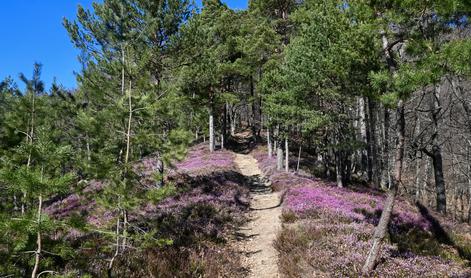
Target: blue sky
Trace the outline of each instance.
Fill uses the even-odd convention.
[[[8,75],[18,81],[18,73],[23,72],[27,77],[31,76],[34,62],[39,62],[43,64],[42,78],[46,83],[48,89],[54,77],[67,88],[74,88],[76,83],[73,71],[79,71],[80,66],[77,60],[78,51],[71,44],[66,31],[61,24],[64,17],[71,19],[75,18],[76,11],[79,4],[85,7],[91,7],[92,0],[3,0],[0,4],[0,81]],[[243,9],[247,7],[247,0],[226,0],[225,2],[233,9]]]

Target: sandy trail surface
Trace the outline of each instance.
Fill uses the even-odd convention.
[[[244,254],[244,266],[251,271],[248,277],[266,278],[279,277],[277,263],[278,255],[273,245],[277,233],[281,228],[280,214],[281,216],[280,194],[273,192],[259,169],[257,161],[250,155],[236,154],[235,162],[242,174],[247,177],[251,184],[250,221],[244,226],[239,231],[243,239],[240,248]]]

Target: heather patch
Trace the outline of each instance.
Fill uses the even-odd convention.
[[[276,160],[266,155],[266,150],[260,149],[254,151],[254,155],[266,176],[270,178],[274,188],[285,191],[282,219],[285,224],[274,245],[279,253],[279,264],[282,275],[288,277],[362,277],[361,269],[370,247],[370,241],[375,226],[379,221],[385,197],[382,193],[364,187],[338,188],[333,183],[320,180],[308,174],[287,173],[275,170]],[[471,277],[471,270],[465,265],[469,264],[469,243],[464,243],[463,237],[456,234],[469,234],[469,228],[455,229],[455,224],[403,199],[397,199],[389,228],[389,234],[383,246],[383,251],[372,277]]]
[[[214,171],[222,172],[235,170],[234,157],[233,153],[229,151],[225,150],[220,150],[210,153],[206,144],[199,144],[194,147],[188,152],[187,156],[183,161],[175,163],[174,166],[177,172],[182,172],[193,176],[205,174]]]
[[[166,199],[155,205],[148,204],[143,212],[142,217],[148,219],[154,219],[156,227],[161,235],[169,237],[178,245],[198,244],[200,240],[210,240],[219,242],[224,241],[225,236],[228,231],[235,226],[242,224],[245,220],[244,213],[248,210],[248,206],[240,199],[245,199],[248,193],[248,189],[239,185],[243,181],[243,177],[233,174],[220,174],[216,177],[207,177],[199,181],[197,186],[188,191]]]
[[[234,157],[233,153],[226,151],[209,152],[206,145],[198,145],[190,149],[186,158],[167,169],[166,185],[163,191],[157,187],[156,176],[161,166],[158,157],[150,156],[141,160],[133,166],[139,185],[131,194],[139,194],[148,196],[148,202],[128,212],[129,240],[131,246],[133,238],[147,238],[148,244],[137,249],[131,248],[117,259],[119,263],[114,270],[125,277],[148,277],[152,274],[156,277],[168,277],[175,273],[180,273],[189,277],[239,276],[244,270],[240,267],[239,254],[232,251],[223,244],[235,228],[246,220],[248,189],[243,186],[245,178],[235,171]],[[91,197],[107,188],[106,182],[92,180],[87,183],[78,193],[51,200],[45,208],[45,212],[55,219],[71,219],[78,223],[80,227],[58,233],[57,237],[65,237],[82,256],[63,264],[75,269],[82,269],[97,276],[102,276],[107,267],[106,259],[110,258],[114,249],[99,236],[104,231],[112,230],[118,212],[109,210]],[[151,264],[157,267],[143,267]],[[91,260],[87,258],[104,258]]]

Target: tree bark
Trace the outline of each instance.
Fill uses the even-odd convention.
[[[425,175],[423,179],[422,186],[423,189],[426,193],[427,189],[430,172],[431,165],[430,161],[431,159],[427,157],[427,159],[424,171]],[[426,194],[423,194],[422,198],[422,202],[426,203],[427,202],[429,198],[428,199],[428,195],[426,199]]]
[[[298,154],[297,164],[296,171],[297,172],[299,171],[300,163],[301,153],[302,147],[300,144]]]
[[[378,171],[378,155],[377,148],[378,144],[376,134],[376,113],[377,105],[373,99],[369,98],[368,101],[368,133],[369,137],[368,146],[368,176],[371,182],[375,183],[375,187],[379,187],[380,177]]]
[[[341,156],[340,151],[336,151],[335,153],[335,157],[336,163],[335,162],[336,170],[336,177],[337,187],[342,188],[344,187],[343,178],[343,165]]]
[[[398,191],[398,188],[402,181],[402,171],[404,154],[405,136],[405,119],[404,104],[403,100],[399,100],[397,110],[397,128],[396,151],[395,162],[394,177],[390,189],[387,194],[387,198],[378,224],[373,235],[373,243],[365,263],[361,271],[366,274],[370,272],[374,269],[377,258],[381,248],[381,244],[386,234],[392,213],[396,196]]]
[[[446,192],[444,176],[443,171],[443,164],[442,159],[441,148],[438,141],[439,125],[438,120],[439,114],[441,109],[439,99],[440,88],[441,87],[437,86],[434,91],[433,98],[430,103],[431,107],[431,116],[433,125],[432,146],[432,150],[429,154],[432,158],[434,172],[436,191],[436,208],[439,213],[446,214]]]
[[[417,158],[415,160],[416,165],[415,174],[416,179],[415,180],[415,199],[416,201],[420,201],[421,197],[421,193],[420,178],[420,169],[421,169],[420,165],[422,161],[421,159]],[[415,132],[415,137],[418,137],[420,133],[421,123],[419,116],[417,116],[416,120],[415,129],[414,134]]]
[[[387,230],[393,210],[395,199],[400,185],[402,181],[402,171],[404,158],[405,142],[405,105],[403,100],[399,99],[397,103],[396,115],[397,119],[396,126],[396,150],[394,170],[394,175],[390,189],[387,194],[387,196],[380,219],[373,236],[373,242],[362,270],[363,274],[367,274],[373,270],[380,251],[382,242],[386,234]],[[383,46],[383,50],[390,73],[394,76],[396,75],[396,64],[390,52],[388,40],[384,31],[381,31],[381,35]]]
[[[252,132],[253,136],[258,143],[258,141],[260,136],[260,132],[261,126],[260,127],[261,119],[261,115],[260,110],[259,99],[256,94],[254,86],[254,81],[252,76],[250,76],[250,92],[252,99]]]
[[[128,119],[127,126],[126,141],[126,145],[125,164],[127,164],[129,162],[131,134],[131,127],[133,114],[132,101],[132,87],[131,89],[132,84],[130,80],[129,82],[128,97]]]
[[[389,188],[390,182],[391,184],[391,179],[390,168],[391,170],[390,161],[389,139],[390,119],[390,114],[389,109],[385,107],[384,110],[383,134],[382,161],[381,174],[381,178],[380,185],[381,183],[381,188],[385,189]]]
[[[359,115],[359,123],[360,137],[360,141],[365,144],[366,147],[360,150],[361,158],[360,156],[361,162],[361,168],[363,175],[366,171],[368,180],[370,181],[372,174],[372,170],[368,161],[371,140],[369,132],[369,129],[367,129],[367,124],[369,121],[368,115],[365,110],[366,108],[365,97],[360,97],[358,105]]]
[[[289,172],[289,145],[288,138],[286,135],[285,140],[285,171],[288,172]]]
[[[225,139],[226,141],[227,121],[227,102],[224,106],[223,116],[223,120],[221,130],[221,149],[224,149]]]
[[[115,259],[116,259],[119,254],[119,249],[120,243],[119,238],[120,240],[120,215],[117,219],[115,235],[116,236],[115,251],[108,265],[107,274],[108,272],[108,277],[111,278],[112,276],[112,271]]]
[[[277,151],[277,170],[281,170],[283,167],[283,149],[281,147],[281,142],[278,142]]]
[[[210,107],[209,112],[209,148],[210,152],[214,152],[215,146],[215,139],[214,126],[214,122],[213,109],[214,108]]]
[[[470,225],[471,223],[471,178],[468,178],[468,191],[469,189],[468,196],[469,194],[468,199],[469,197],[468,202],[468,211],[467,220]],[[469,167],[470,169],[470,173],[471,171],[471,167]]]
[[[38,200],[39,200],[38,204],[37,221],[38,226],[37,237],[37,248],[35,252],[35,262],[32,273],[32,278],[36,278],[37,277],[37,273],[39,269],[40,259],[42,251],[42,245],[41,230],[40,224],[41,226],[42,203],[43,203],[42,196],[43,195],[39,195]]]
[[[442,160],[441,149],[437,146],[433,146],[432,151],[432,160],[433,164],[434,174],[436,189],[436,208],[439,213],[446,214],[446,193],[445,182],[444,178]]]
[[[280,137],[280,128],[278,124],[277,129],[276,146],[275,146],[277,153],[277,170],[281,170],[283,167],[283,152],[282,145]]]
[[[272,139],[270,135],[270,127],[267,126],[267,140],[268,156],[270,158],[272,158],[272,150],[273,152],[272,145]]]

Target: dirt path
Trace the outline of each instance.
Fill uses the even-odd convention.
[[[273,242],[277,233],[281,228],[280,217],[281,213],[280,198],[278,193],[271,192],[270,187],[266,185],[256,160],[250,155],[236,154],[235,161],[242,174],[248,177],[251,182],[251,219],[246,226],[241,228],[240,233],[244,240],[241,247],[242,251],[246,254],[244,264],[250,271],[248,277],[267,278],[279,277],[278,273],[277,258],[277,253],[273,246]]]

